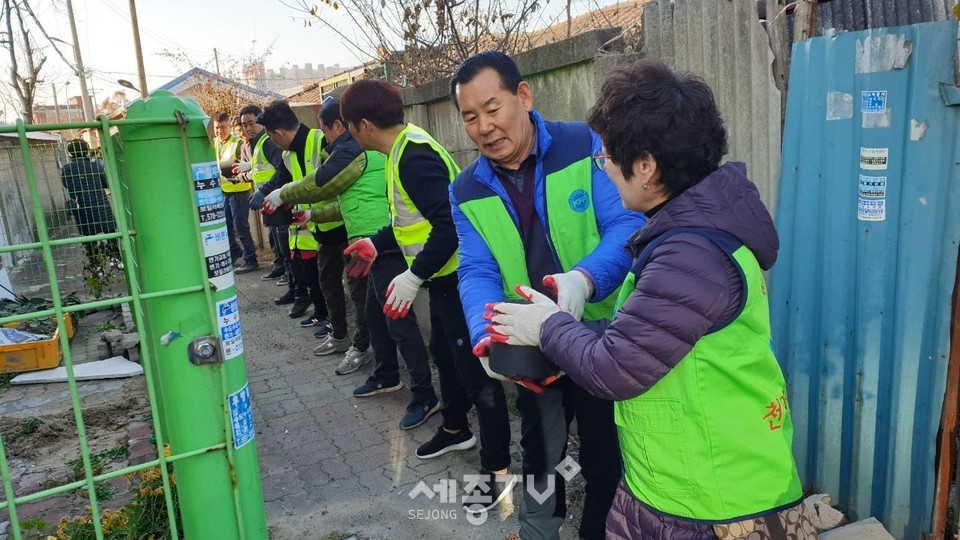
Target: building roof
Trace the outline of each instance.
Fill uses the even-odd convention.
[[[621,2],[588,12],[571,19],[570,32],[571,37],[596,29],[615,27],[622,27],[625,31],[635,26],[639,28],[644,5],[653,0],[633,0],[625,2]],[[543,30],[531,32],[529,36],[530,48],[532,48],[559,41],[567,38],[567,21],[564,20]]]
[[[214,82],[235,87],[242,92],[270,100],[275,99],[282,99],[284,95],[268,90],[260,90],[251,86],[228,79],[222,76],[197,67],[195,67],[156,89],[163,90],[167,90],[175,94],[179,94],[198,84],[205,82]]]

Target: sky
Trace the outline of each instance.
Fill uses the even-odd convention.
[[[161,54],[164,50],[186,54],[193,65],[215,72],[214,49],[218,51],[222,70],[252,55],[261,55],[269,48],[271,52],[265,62],[267,69],[311,63],[316,67],[320,64],[331,66],[337,63],[344,69],[366,62],[340,43],[337,35],[318,21],[308,28],[303,22],[309,15],[293,8],[302,0],[137,0],[136,4],[148,86],[153,89],[164,84],[187,70],[189,66],[173,62]],[[129,0],[72,0],[84,66],[93,73],[87,84],[99,101],[122,89],[117,82],[119,78],[138,84],[135,53],[129,15]],[[66,96],[79,95],[79,81],[41,35],[35,35],[46,48],[47,63],[41,75],[44,83],[38,91],[37,104],[53,104],[52,90],[55,84],[61,106]],[[68,43],[73,43],[64,0],[31,0],[31,4],[49,34]],[[319,14],[348,34],[355,31],[346,15],[321,4]],[[547,7],[540,15],[544,22],[559,21],[565,5],[559,0],[548,0]],[[572,8],[574,16],[617,0],[574,0]],[[73,62],[73,54],[71,46],[60,43],[57,47]],[[10,68],[5,53],[0,63],[5,72]],[[135,90],[125,90],[128,97],[137,97]],[[320,0],[303,0],[309,5],[320,4]]]

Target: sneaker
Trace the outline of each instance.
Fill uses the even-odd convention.
[[[475,436],[467,429],[463,429],[454,434],[450,433],[441,426],[433,437],[416,450],[416,456],[421,459],[429,459],[441,456],[451,451],[466,450],[473,448],[476,444],[477,440]]]
[[[277,305],[283,305],[292,304],[296,298],[294,293],[292,290],[288,290],[288,291],[279,297],[274,299],[274,303]]]
[[[517,474],[495,475],[486,469],[481,469],[479,478],[469,480],[467,487],[473,487],[472,491],[463,496],[462,505],[465,511],[474,514],[481,513],[491,510],[504,501],[512,502],[512,491],[518,480]]]
[[[307,318],[300,321],[300,327],[311,327],[319,325],[325,325],[329,324],[326,318],[322,319],[315,313]]]
[[[241,267],[235,268],[234,273],[237,274],[243,274],[255,271],[255,270],[259,269],[259,263],[256,261],[245,261]]]
[[[349,350],[347,350],[343,359],[334,371],[338,375],[343,375],[351,373],[358,370],[362,366],[370,362],[372,358],[370,349],[365,351],[361,351],[352,345]]]
[[[432,415],[440,410],[440,401],[435,397],[428,400],[416,399],[409,404],[404,415],[399,424],[400,428],[405,430],[412,429],[421,425]]]
[[[276,284],[279,286],[282,286],[289,285],[290,281],[289,282],[289,277],[285,274],[281,277],[280,277]]]
[[[332,331],[332,326],[329,322],[325,322],[325,324],[321,324],[318,329],[314,332],[314,336],[317,338],[323,339],[327,337]]]
[[[263,275],[260,279],[265,281],[269,281],[284,277],[285,273],[285,269],[279,268],[281,269],[275,269],[271,270],[268,274]]]
[[[320,343],[321,344],[313,349],[314,356],[324,356],[336,353],[345,353],[351,348],[351,340],[346,337],[339,339],[335,338],[332,334]]]
[[[298,318],[303,316],[308,310],[312,303],[309,297],[295,297],[289,313],[289,318]]]
[[[380,381],[373,377],[369,377],[365,383],[353,391],[354,397],[360,398],[373,396],[379,394],[393,392],[397,391],[403,388],[403,383],[399,382],[391,384]]]

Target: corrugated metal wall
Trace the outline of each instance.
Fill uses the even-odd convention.
[[[927,22],[951,20],[951,10],[954,0],[834,0],[822,1],[817,5],[817,16],[816,27],[821,30],[817,34],[822,34],[824,29],[831,28],[843,31],[856,31],[866,29],[909,25]]]
[[[776,197],[780,167],[781,98],[770,71],[773,58],[767,34],[760,24],[755,0],[657,0],[646,5],[643,14],[643,55],[658,57],[681,70],[700,74],[712,88],[727,126],[730,148],[727,160],[746,162],[750,179],[758,185],[764,201],[772,211]]]
[[[949,347],[950,304],[960,240],[960,132],[960,110],[945,105],[938,92],[941,81],[953,86],[957,28],[956,21],[841,34],[834,38],[817,38],[794,45],[777,222],[782,248],[771,276],[771,310],[776,354],[785,368],[796,429],[794,448],[805,487],[831,494],[835,503],[857,518],[877,516],[897,538],[917,539],[931,528],[937,431],[941,415]]]

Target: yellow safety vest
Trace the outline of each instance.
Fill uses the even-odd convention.
[[[424,130],[414,124],[408,123],[394,141],[385,164],[385,172],[387,180],[388,198],[393,233],[409,267],[423,248],[432,230],[432,224],[423,217],[405,190],[399,176],[399,161],[408,142],[429,145],[439,156],[447,167],[451,183],[460,170],[445,148],[441,145]],[[456,271],[459,261],[457,250],[438,272],[430,278],[448,275]]]
[[[283,152],[283,161],[290,172],[293,181],[299,181],[312,172],[319,168],[326,156],[322,149],[324,136],[321,130],[311,129],[308,134],[304,150],[305,170],[301,170],[298,159],[294,152],[288,151]],[[290,225],[289,248],[304,251],[318,250],[319,244],[312,233],[319,231],[329,231],[343,225],[342,221],[337,222],[321,223],[308,222],[305,226]],[[319,208],[336,201],[331,199],[309,204],[298,204],[295,209],[309,213],[311,208]]]
[[[223,141],[217,140],[218,153],[217,157],[219,162],[229,160],[232,162],[236,161],[239,153],[239,148],[243,141],[238,137],[231,134],[227,141]],[[249,182],[243,182],[235,183],[226,178],[221,175],[220,182],[223,193],[230,193],[245,192],[252,189],[252,184]]]
[[[258,141],[251,155],[251,168],[254,187],[258,189],[272,178],[275,169],[266,157],[263,147],[268,138],[265,133]]]

